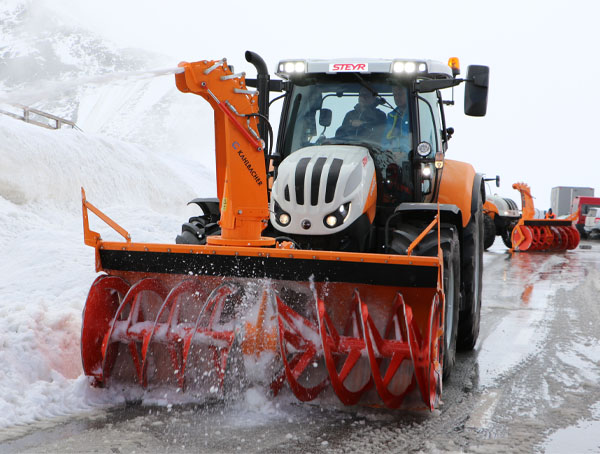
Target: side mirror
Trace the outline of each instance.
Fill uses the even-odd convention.
[[[485,116],[487,108],[487,104],[489,80],[489,67],[478,65],[470,65],[467,69],[464,104],[464,114],[471,116]]]
[[[321,110],[320,108],[319,121],[319,125],[324,127],[328,127],[331,125],[332,119],[332,112],[330,109],[322,108]]]
[[[495,181],[495,183],[496,187],[500,187],[500,176],[498,175],[494,178],[484,178],[484,181]]]

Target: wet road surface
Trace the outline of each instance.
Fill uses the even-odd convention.
[[[498,241],[484,256],[484,286],[480,337],[473,353],[458,353],[456,366],[449,380],[444,382],[443,405],[437,411],[410,411],[394,412],[365,408],[342,408],[327,402],[316,404],[298,404],[289,396],[272,399],[257,389],[249,390],[235,402],[196,406],[175,406],[123,405],[75,416],[69,416],[0,431],[0,453],[96,452],[100,453],[197,452],[215,453],[250,452],[282,453],[411,452],[434,453],[459,452],[472,453],[555,452],[600,453],[600,263],[600,241],[583,241],[577,250],[557,253],[526,253],[511,255]]]

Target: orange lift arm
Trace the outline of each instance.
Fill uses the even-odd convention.
[[[258,97],[256,92],[247,91],[244,75],[232,73],[225,59],[217,61],[183,62],[178,65],[185,70],[175,75],[177,88],[184,93],[194,93],[206,99],[214,110],[217,193],[221,206],[221,235],[209,238],[207,243],[212,244],[235,246],[264,246],[274,244],[274,239],[262,237],[261,233],[268,223],[269,214],[268,210],[267,183],[263,143],[257,132]]]

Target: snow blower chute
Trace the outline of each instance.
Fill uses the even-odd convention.
[[[383,166],[377,155],[382,150],[383,122],[371,137],[337,137],[324,131],[343,116],[365,86],[389,105],[396,89],[405,91],[412,116],[418,108],[438,111],[429,124],[441,133],[442,105],[437,91],[466,81],[456,78],[458,68],[429,62],[431,69],[416,77],[390,79],[390,62],[371,63],[370,70],[329,72],[326,66],[304,62],[302,76],[285,72],[298,70],[303,62],[280,62],[280,80],[268,80],[261,57],[248,51],[247,59],[259,69],[259,78],[247,81],[244,74],[234,74],[225,60],[183,63],[175,81],[179,90],[202,96],[215,111],[217,199],[194,199],[204,213],[184,224],[175,244],[132,243],[128,232],[90,203],[82,189],[85,243],[96,250],[96,270],[102,272],[91,287],[83,313],[82,356],[84,371],[98,387],[124,383],[150,388],[168,385],[187,393],[226,395],[257,376],[256,368],[262,368],[268,385],[275,395],[287,386],[300,401],[309,401],[332,390],[343,404],[374,404],[398,409],[408,395],[417,395],[430,410],[439,404],[443,377],[448,375],[454,362],[456,346],[472,349],[478,335],[481,286],[483,180],[468,164],[444,160],[447,132],[430,141],[417,139],[427,120],[407,123],[410,140],[389,146],[392,159]],[[268,150],[268,91],[286,91],[276,154]],[[487,92],[487,67],[476,67],[467,82],[471,115],[484,115]],[[90,210],[126,239],[108,243],[88,227]],[[317,137],[314,130],[317,121],[325,130]],[[247,87],[258,86],[262,98]]]

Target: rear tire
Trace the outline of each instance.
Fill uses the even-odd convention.
[[[462,260],[461,259],[462,297],[463,305],[459,317],[457,349],[465,351],[474,349],[479,333],[482,287],[484,221],[481,192],[477,191],[473,196],[478,198],[476,211],[471,214],[471,218],[463,233]]]
[[[449,237],[447,242],[442,244],[443,253],[444,269],[443,286],[446,300],[445,309],[444,344],[443,355],[443,378],[448,379],[455,364],[459,318],[460,296],[460,246],[456,229],[442,231],[442,235]]]
[[[189,222],[182,225],[182,233],[176,237],[176,244],[187,244],[202,245],[206,244],[208,236],[221,234],[220,226],[215,222],[211,222],[209,216],[203,215],[201,216],[193,217],[189,219]]]
[[[493,245],[496,235],[496,229],[494,221],[489,215],[485,214],[484,215],[484,250],[488,249]]]

